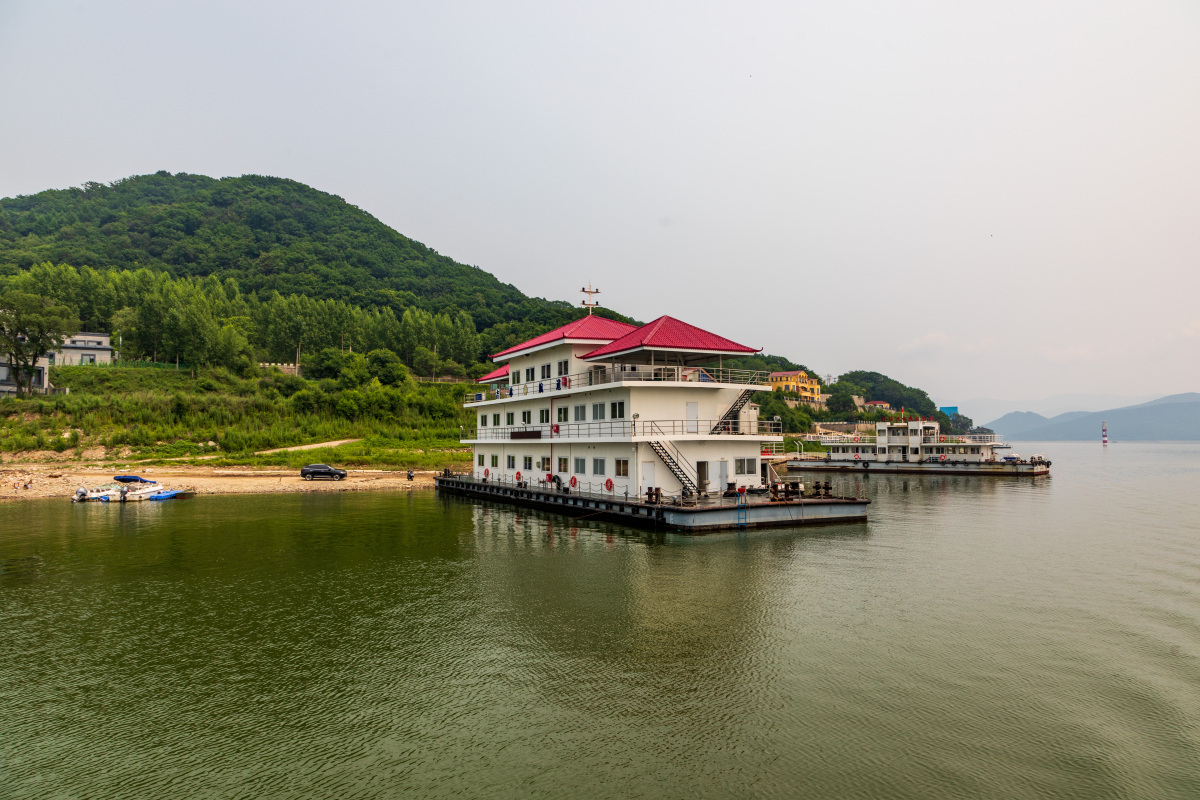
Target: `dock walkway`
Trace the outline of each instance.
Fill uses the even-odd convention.
[[[689,533],[698,533],[745,528],[790,527],[799,525],[866,521],[869,500],[860,498],[804,497],[780,500],[749,498],[740,507],[734,498],[701,498],[690,503],[648,503],[616,496],[585,494],[506,483],[485,482],[470,476],[444,476],[435,477],[435,488],[448,493],[542,509],[573,516],[604,517],[640,527]]]

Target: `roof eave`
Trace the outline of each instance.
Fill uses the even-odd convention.
[[[587,354],[582,356],[582,360],[595,361],[600,361],[617,359],[635,353],[642,352],[646,353],[655,352],[660,352],[678,354],[682,353],[713,357],[714,358],[723,356],[742,357],[763,351],[761,349],[727,350],[682,348],[659,346],[647,346],[640,344],[639,345],[619,351],[597,355]]]
[[[489,357],[494,361],[507,361],[513,358],[534,353],[552,347],[568,344],[575,344],[594,345],[598,348],[604,346],[615,339],[609,338],[587,339],[565,338],[509,352],[504,351]]]

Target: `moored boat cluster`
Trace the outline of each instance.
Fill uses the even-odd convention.
[[[194,489],[168,488],[157,482],[134,475],[116,475],[113,481],[93,488],[81,487],[76,490],[72,498],[72,502],[117,502],[160,501],[172,499],[181,499],[194,496]]]

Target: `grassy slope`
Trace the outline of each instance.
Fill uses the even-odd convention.
[[[306,381],[308,393],[322,399],[324,408],[302,413],[279,389],[295,391],[278,373],[243,380],[223,370],[204,370],[194,377],[186,371],[103,367],[60,367],[51,372],[55,385],[72,389],[69,395],[0,401],[0,451],[18,454],[49,449],[81,456],[85,449],[103,447],[107,457],[121,460],[218,457],[203,463],[228,464],[295,465],[327,459],[353,465],[397,468],[454,466],[470,459],[458,451],[459,426],[467,420],[458,404],[466,387],[458,384],[408,385],[400,388],[362,387],[348,392]],[[336,448],[256,456],[258,450],[359,437],[366,441]],[[341,399],[352,394],[359,410],[346,411]]]

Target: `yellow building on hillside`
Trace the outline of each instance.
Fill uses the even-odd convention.
[[[774,391],[792,392],[798,394],[802,400],[815,404],[820,403],[821,393],[820,383],[815,379],[809,376],[806,371],[798,370],[796,371],[772,372],[768,377],[768,383]]]

